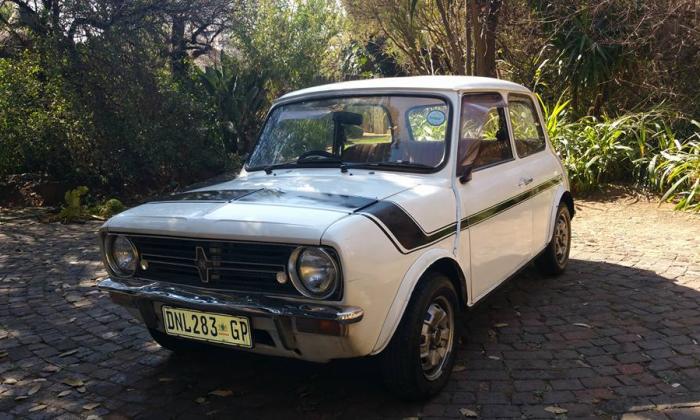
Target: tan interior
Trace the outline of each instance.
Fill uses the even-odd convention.
[[[342,154],[342,159],[353,162],[370,162],[399,161],[419,163],[432,166],[437,166],[442,160],[444,153],[444,142],[436,142],[426,141],[422,142],[408,141],[400,143],[399,148],[393,149],[391,143],[363,144],[355,144],[345,149]]]

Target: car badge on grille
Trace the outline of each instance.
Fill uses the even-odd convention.
[[[202,247],[196,247],[196,260],[195,260],[200,279],[202,283],[208,283],[210,279],[210,272],[209,272],[213,265],[211,261],[208,259],[204,250]]]

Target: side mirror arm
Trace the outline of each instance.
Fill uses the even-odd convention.
[[[470,181],[471,181],[472,177],[473,165],[471,164],[467,164],[469,165],[465,165],[462,169],[462,172],[459,178],[460,183],[464,184]]]

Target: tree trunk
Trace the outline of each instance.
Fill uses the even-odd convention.
[[[476,76],[496,77],[496,38],[498,21],[502,0],[474,0],[472,5],[473,19],[475,21],[474,30],[474,50],[475,72]]]
[[[473,19],[472,18],[472,12],[471,5],[473,2],[473,0],[469,0],[465,2],[465,17],[466,21],[465,32],[466,56],[465,69],[465,75],[473,75],[472,60],[472,46],[471,27]]]
[[[458,74],[462,72],[464,67],[462,53],[459,47],[459,40],[457,34],[452,31],[450,20],[448,15],[449,11],[448,9],[449,5],[442,2],[445,0],[438,0],[436,3],[448,40],[450,52],[452,59],[448,60],[447,64],[450,68],[450,71],[454,74]]]
[[[170,38],[171,45],[170,58],[171,69],[174,76],[179,78],[184,77],[186,69],[185,66],[185,58],[187,57],[186,48],[186,44],[184,39],[185,27],[185,19],[181,16],[172,16],[171,40]]]
[[[502,0],[491,0],[489,6],[485,21],[485,42],[486,46],[484,75],[491,77],[497,77],[496,58],[496,41],[498,21]]]
[[[472,75],[479,75],[481,63],[483,55],[483,46],[481,42],[482,38],[482,29],[479,4],[479,0],[469,0],[471,16],[473,39],[473,68]]]

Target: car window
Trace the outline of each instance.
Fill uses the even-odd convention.
[[[533,103],[529,97],[513,95],[509,96],[509,113],[516,150],[519,157],[524,157],[536,153],[545,149],[545,140],[543,130]]]
[[[428,141],[438,141],[442,142],[446,139],[448,105],[435,105],[433,106],[425,106],[415,107],[409,110],[407,114],[409,125],[411,140],[419,142]]]
[[[295,158],[302,153],[308,150],[321,150],[330,152],[333,145],[333,122],[330,115],[319,113],[313,118],[302,119],[290,118],[279,118],[278,123],[270,131],[269,135],[277,140],[275,152],[279,159],[283,160],[287,160]]]
[[[500,94],[492,93],[485,94],[472,94],[464,95],[462,101],[460,136],[458,151],[458,173],[462,173],[460,169],[467,165],[477,168],[492,165],[513,159],[513,155],[506,122],[505,109],[505,103]]]
[[[362,105],[349,105],[346,109],[347,112],[351,112],[361,116],[359,125],[353,124],[345,124],[343,127],[345,134],[345,141],[344,146],[346,149],[358,144],[369,144],[392,143],[391,121],[390,117],[386,109],[380,106]]]
[[[247,170],[260,170],[279,165],[290,166],[302,165],[306,167],[345,164],[391,170],[399,169],[421,171],[435,169],[445,161],[450,107],[444,99],[426,96],[378,95],[374,96],[349,96],[311,100],[280,105],[273,109],[246,166]]]

